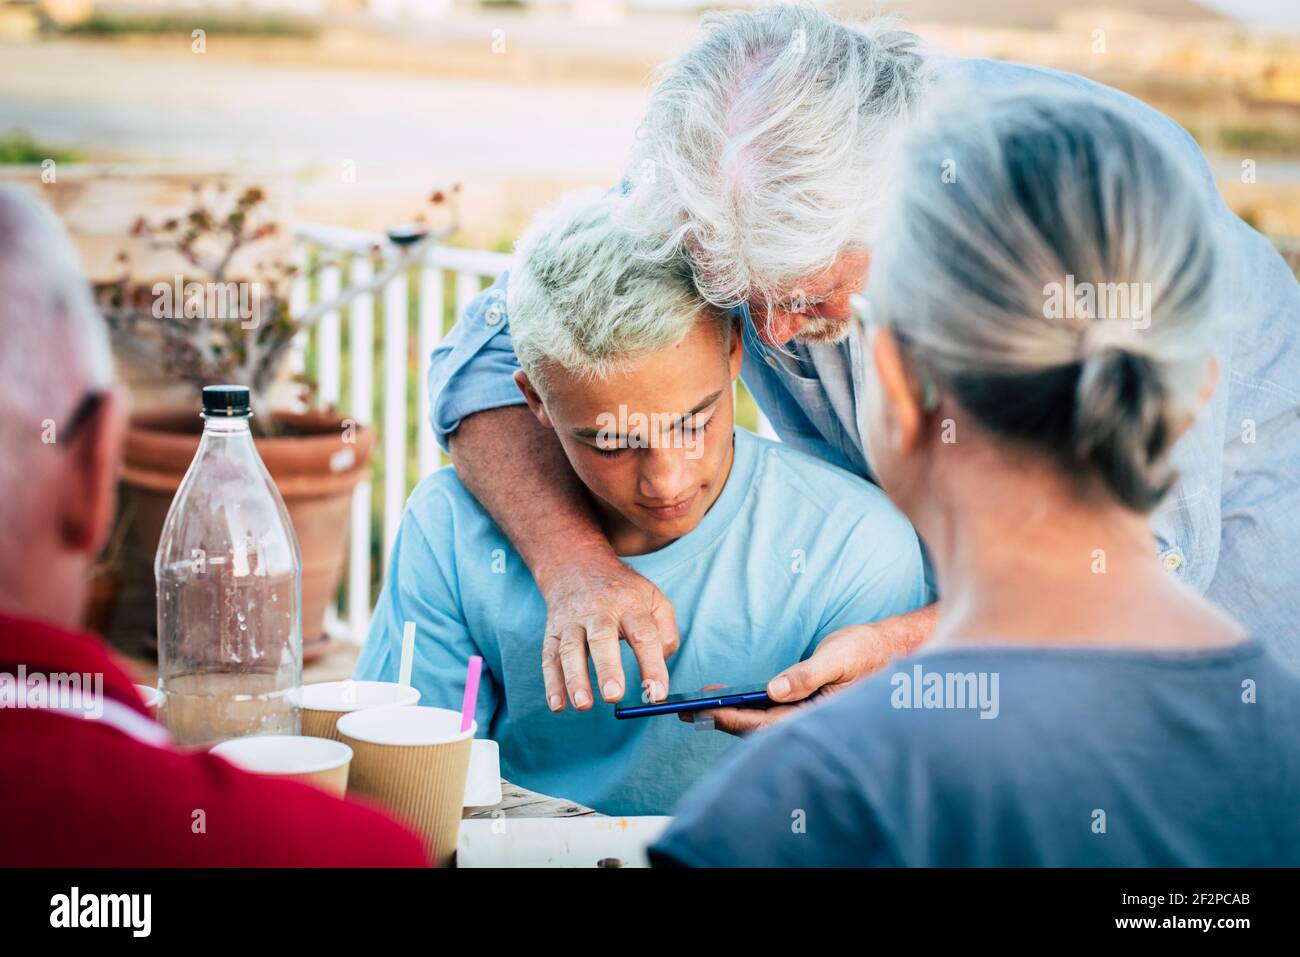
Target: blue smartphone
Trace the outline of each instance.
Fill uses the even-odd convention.
[[[615,717],[619,719],[638,718],[725,707],[766,707],[775,703],[767,695],[765,685],[740,689],[722,688],[705,691],[671,694],[660,702],[642,702],[635,700],[621,702],[615,706]]]

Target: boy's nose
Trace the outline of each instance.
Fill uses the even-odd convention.
[[[640,493],[653,504],[673,504],[688,495],[692,486],[692,471],[684,448],[660,447],[648,449],[643,457],[643,465],[640,476]]]

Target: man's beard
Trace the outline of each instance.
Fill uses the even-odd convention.
[[[818,344],[829,344],[841,341],[847,337],[850,331],[852,317],[834,318],[815,317],[810,319],[794,338],[795,342],[803,345]]]

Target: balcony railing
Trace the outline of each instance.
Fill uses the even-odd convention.
[[[350,545],[343,620],[335,616],[329,630],[361,641],[368,630],[373,585],[396,537],[406,497],[415,482],[439,466],[441,457],[428,422],[429,398],[426,383],[429,356],[446,331],[479,291],[510,264],[508,254],[435,245],[377,290],[356,296],[341,312],[326,313],[312,329],[302,334],[292,359],[296,372],[312,372],[317,385],[316,402],[322,407],[334,407],[347,418],[376,430],[376,452],[371,474],[378,474],[382,492],[377,496],[370,480],[363,481],[354,492],[351,514]],[[295,225],[295,254],[300,265],[315,265],[308,278],[299,279],[293,288],[292,313],[298,316],[315,301],[333,301],[345,287],[368,284],[378,269],[401,260],[401,250],[381,234],[315,224]]]

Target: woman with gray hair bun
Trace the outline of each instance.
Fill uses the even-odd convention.
[[[1187,171],[1129,120],[1095,99],[1023,91],[1000,96],[985,106],[979,123],[961,122],[962,106],[942,111],[912,137],[885,239],[875,248],[875,277],[869,292],[873,318],[984,431],[1046,454],[1082,486],[1104,489],[1133,511],[1151,511],[1173,484],[1166,454],[1213,390],[1218,371],[1211,350],[1226,313],[1224,246],[1215,241],[1212,213]]]
[[[1224,264],[1191,176],[1145,130],[1103,104],[1056,95],[1023,93],[935,115],[909,140],[884,242],[876,247],[870,288],[863,432],[881,484],[930,545],[943,597],[935,637],[922,651],[766,733],[683,801],[674,824],[651,853],[657,863],[769,865],[1229,866],[1299,864],[1300,680],[1265,644],[1164,569],[1152,550],[1148,514],[1170,483],[1167,454],[1213,390],[1212,329],[1222,313]]]

